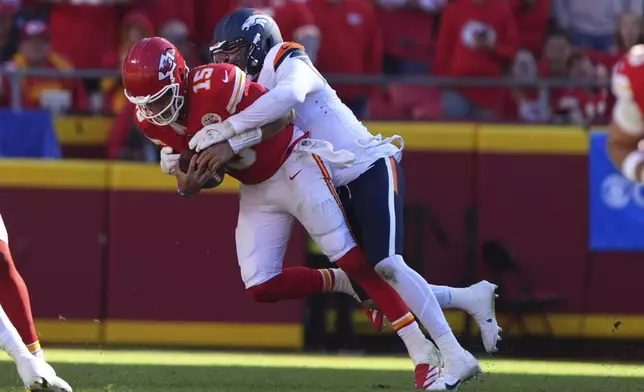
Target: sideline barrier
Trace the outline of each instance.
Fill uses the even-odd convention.
[[[297,300],[274,305],[256,305],[245,295],[236,263],[233,237],[237,208],[236,185],[229,177],[222,188],[188,201],[175,196],[173,180],[159,173],[158,166],[84,161],[62,162],[0,161],[0,198],[5,216],[14,246],[23,249],[18,262],[33,292],[35,316],[51,320],[61,316],[69,321],[43,321],[41,329],[44,340],[67,341],[71,339],[117,343],[250,346],[297,348],[301,343],[301,305]],[[403,162],[408,188],[408,202],[426,204],[447,235],[448,247],[444,247],[428,232],[425,250],[427,278],[438,284],[454,284],[465,273],[464,215],[471,206],[478,208],[478,243],[497,238],[510,244],[536,287],[562,295],[565,303],[550,317],[556,337],[644,338],[644,304],[629,293],[644,273],[641,253],[588,252],[588,218],[587,133],[579,128],[458,124],[421,124],[379,123],[369,128],[384,135],[398,133],[407,139]],[[304,250],[303,234],[297,230],[288,250],[287,264],[300,264]],[[69,292],[52,293],[45,288],[53,275],[62,279]],[[486,268],[479,261],[477,277],[486,278]],[[615,321],[623,322],[618,330],[614,328]],[[460,315],[449,314],[458,323]]]

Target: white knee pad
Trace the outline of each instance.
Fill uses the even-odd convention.
[[[350,231],[346,225],[343,225],[327,233],[311,235],[311,236],[322,252],[328,257],[331,262],[335,262],[342,257],[352,249],[357,246]]]
[[[304,206],[299,218],[301,222],[320,249],[333,263],[343,256],[350,250],[356,246],[356,244],[341,208],[334,197],[330,196],[315,203],[311,201],[308,205]]]

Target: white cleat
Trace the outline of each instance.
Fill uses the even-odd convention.
[[[459,356],[461,358],[450,358],[445,360],[445,365],[436,379],[424,388],[426,390],[455,390],[463,384],[470,380],[475,378],[482,374],[482,370],[479,365],[477,360],[467,351],[463,349],[463,355]]]
[[[501,339],[499,334],[502,330],[498,325],[495,313],[495,301],[498,296],[494,293],[498,286],[487,281],[483,280],[465,289],[468,293],[466,297],[462,299],[464,310],[474,318],[479,327],[484,347],[487,353],[493,353],[498,351],[497,342]]]
[[[21,358],[16,362],[19,375],[23,382],[26,391],[61,392],[73,392],[69,384],[57,376],[53,368],[41,358],[30,355]]]

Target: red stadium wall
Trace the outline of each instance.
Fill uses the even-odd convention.
[[[156,166],[86,162],[40,162],[0,161],[0,200],[15,257],[32,291],[34,309],[43,341],[222,346],[300,347],[302,306],[297,300],[273,305],[256,305],[245,295],[235,257],[234,236],[237,209],[236,184],[228,179],[222,188],[187,201],[175,195],[173,180],[161,174]],[[588,217],[586,160],[587,136],[581,129],[537,127],[518,129],[466,124],[372,124],[371,130],[385,134],[400,133],[407,141],[403,162],[408,187],[408,203],[427,205],[446,233],[450,246],[442,247],[426,229],[424,275],[435,284],[454,284],[466,273],[464,213],[473,206],[478,210],[477,242],[498,238],[511,246],[535,287],[563,296],[563,304],[548,315],[556,337],[644,338],[644,305],[626,291],[636,287],[644,271],[642,254],[589,254],[587,244]],[[285,262],[289,265],[301,264],[305,252],[303,232],[296,231]],[[476,269],[478,278],[490,278],[487,269],[479,260]],[[456,330],[462,327],[460,314],[449,314]],[[529,315],[528,325],[537,333],[544,333]],[[619,319],[623,325],[616,332],[613,323]]]

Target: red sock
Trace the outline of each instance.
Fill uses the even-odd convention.
[[[294,299],[301,299],[313,294],[331,291],[335,281],[335,275],[332,269],[314,269],[303,267],[290,267],[284,269],[281,273],[268,281],[256,286],[252,287],[246,290],[257,302],[276,302],[281,300]]]
[[[40,346],[34,325],[31,310],[28,290],[24,281],[16,269],[11,256],[8,245],[0,240],[0,302],[8,317],[19,333],[23,341],[29,348],[33,354],[40,350]]]
[[[367,264],[366,259],[362,251],[358,247],[354,248],[336,262],[336,265],[342,269],[349,277],[358,283],[381,310],[387,319],[393,322],[397,322],[397,329],[409,324],[414,319],[405,303],[398,294],[387,282],[383,280],[373,268]]]

